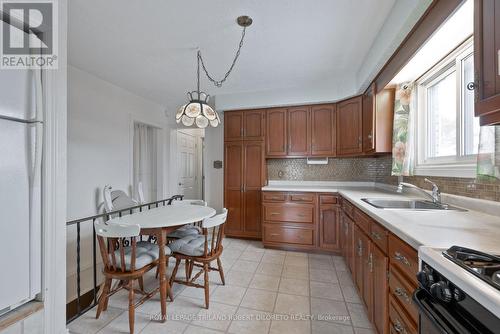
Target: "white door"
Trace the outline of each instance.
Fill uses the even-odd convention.
[[[177,183],[178,189],[178,193],[184,195],[186,199],[201,199],[201,193],[199,185],[198,154],[197,141],[197,137],[178,131],[177,134],[178,168],[178,178]]]

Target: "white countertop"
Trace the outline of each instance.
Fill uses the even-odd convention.
[[[292,182],[270,181],[269,185],[262,188],[263,191],[332,192],[337,192],[347,199],[357,207],[400,238],[416,249],[421,246],[429,246],[437,248],[448,248],[454,245],[458,245],[491,253],[500,254],[500,215],[493,215],[471,210],[465,212],[449,210],[434,210],[424,211],[393,209],[378,209],[360,200],[364,198],[401,198],[403,195],[375,187],[375,183],[365,182]]]

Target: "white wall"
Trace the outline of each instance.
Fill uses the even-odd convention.
[[[224,113],[218,112],[222,122],[218,127],[214,128],[209,127],[205,131],[204,171],[205,179],[205,200],[207,201],[208,205],[219,211],[223,206],[223,184],[224,180],[223,169],[215,169],[212,163],[216,160],[224,161],[224,150],[223,146],[224,134]]]
[[[140,121],[160,128],[159,149],[161,162],[158,188],[161,196],[168,192],[168,178],[164,177],[168,172],[168,165],[165,161],[169,151],[167,143],[171,125],[165,115],[163,107],[70,65],[68,72],[68,151],[67,214],[68,220],[89,216],[97,213],[102,200],[102,187],[109,183],[113,188],[128,191],[132,183],[132,149],[133,121]],[[76,288],[76,226],[67,229],[67,287],[67,301],[75,298]],[[92,285],[92,225],[88,223],[81,226],[82,238],[82,275],[85,283],[82,288],[82,292]]]

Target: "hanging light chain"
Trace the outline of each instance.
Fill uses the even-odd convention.
[[[215,80],[208,72],[204,63],[201,53],[202,52],[198,50],[198,55],[197,53],[198,61],[201,62],[202,68],[205,73],[207,77],[215,86],[220,88],[224,82],[225,82],[232,71],[240,54],[241,49],[243,45],[245,35],[246,27],[243,27],[242,35],[239,44],[238,48],[232,63],[230,67],[223,78],[220,80]],[[199,73],[198,76],[199,78]]]

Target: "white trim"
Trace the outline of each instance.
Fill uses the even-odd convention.
[[[45,333],[67,333],[66,324],[66,197],[67,141],[67,30],[67,0],[59,0],[57,3],[59,20],[59,69],[44,71],[44,89],[45,109],[43,173],[42,218],[43,225],[42,256],[42,297],[44,301],[44,322],[40,325]]]

